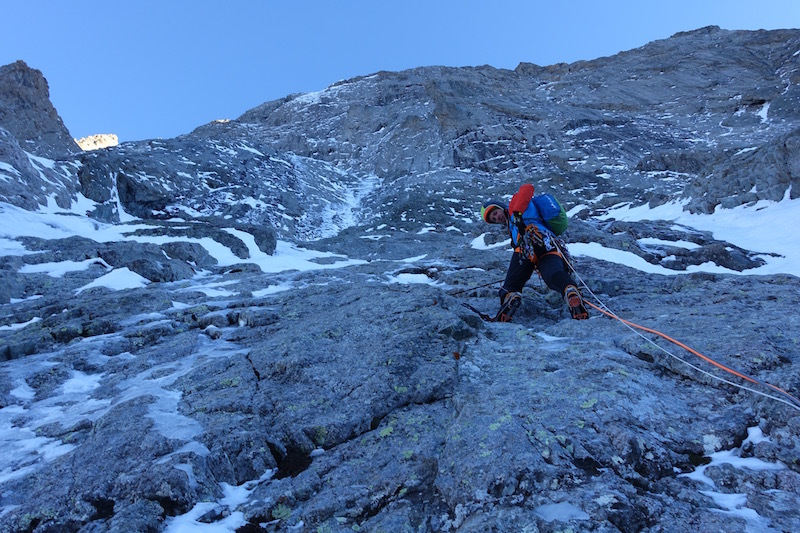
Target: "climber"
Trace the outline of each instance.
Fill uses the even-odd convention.
[[[536,269],[549,288],[558,292],[564,297],[573,319],[587,319],[588,315],[576,283],[571,276],[556,239],[567,227],[567,218],[565,210],[551,194],[534,195],[534,185],[524,183],[508,205],[496,200],[487,201],[480,211],[484,221],[491,224],[504,224],[508,229],[514,250],[504,283],[499,291],[501,306],[495,320],[509,322],[521,303],[521,291]]]

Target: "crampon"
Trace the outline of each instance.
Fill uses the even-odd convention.
[[[565,300],[569,308],[572,319],[581,320],[588,319],[588,313],[584,304],[580,293],[575,286],[570,285],[565,290]]]

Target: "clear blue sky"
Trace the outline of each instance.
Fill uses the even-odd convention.
[[[521,61],[545,65],[607,56],[685,31],[713,24],[726,29],[800,28],[800,0],[578,0],[574,1],[380,0],[219,0],[0,0],[0,66],[21,59],[47,77],[53,103],[74,138],[97,133],[116,133],[121,141],[175,137],[217,118],[235,118],[254,106],[292,93],[318,91],[339,80],[384,70],[393,71],[428,65],[464,66],[489,65],[513,70]]]

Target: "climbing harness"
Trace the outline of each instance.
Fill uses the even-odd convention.
[[[674,359],[713,379],[733,386],[780,402],[800,411],[800,400],[785,390],[771,384],[752,377],[724,365],[657,330],[645,327],[624,319],[612,312],[591,290],[585,282],[577,273],[571,264],[569,269],[576,277],[581,286],[599,305],[594,304],[586,300],[584,302],[604,315],[618,321],[626,326],[643,339]],[[710,364],[730,374],[753,384],[762,386],[780,394],[781,396],[766,393],[738,383],[722,378],[702,369],[669,351],[656,343],[636,330],[644,331],[658,336],[682,348]]]

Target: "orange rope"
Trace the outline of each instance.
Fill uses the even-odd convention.
[[[623,319],[610,312],[584,300],[585,303],[610,318],[618,320],[629,327],[639,329],[659,336],[681,347],[709,363],[725,371],[752,383],[768,387],[784,395],[788,401],[721,378],[709,373],[674,355],[670,352],[653,343],[657,347],[678,360],[713,378],[720,380],[732,385],[787,404],[800,411],[800,400],[781,388],[765,382],[761,382],[753,378],[725,366],[702,354],[680,342],[660,332]],[[576,272],[572,264],[567,258],[568,254],[561,253],[569,269],[577,276],[584,288],[602,304],[596,296]],[[556,242],[558,250],[562,251],[561,245]]]
[[[800,405],[800,401],[788,392],[778,387],[768,383],[760,381],[728,367],[710,358],[669,336],[656,330],[642,326],[619,317],[610,312],[599,307],[588,301],[584,300],[585,303],[608,317],[615,319],[629,326],[661,337],[673,343],[714,366],[749,382],[768,387],[783,394],[792,400],[795,404]]]

